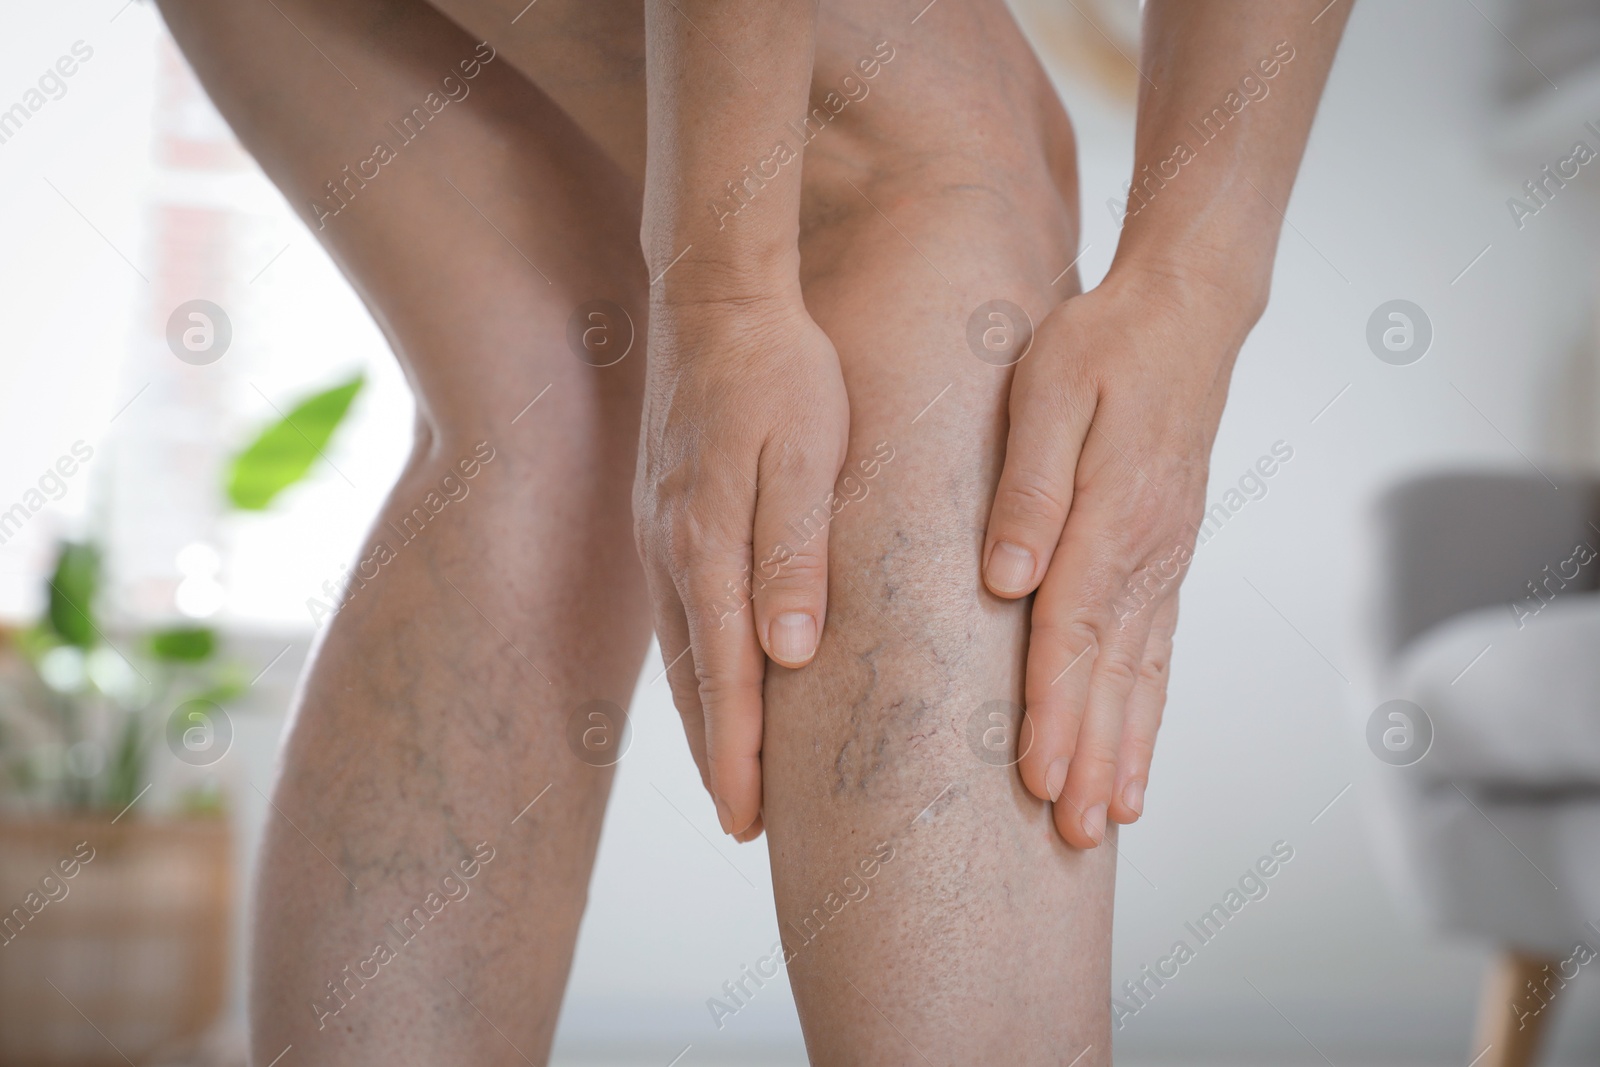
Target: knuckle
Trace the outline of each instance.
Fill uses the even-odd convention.
[[[675,709],[686,727],[699,722],[702,712],[696,687],[691,681],[671,678],[669,675],[669,684]]]
[[[824,463],[825,440],[812,425],[804,420],[803,412],[789,411],[782,414],[786,424],[783,429],[772,434],[762,447],[760,458],[760,471],[762,476],[787,480],[805,480],[807,484],[816,484],[826,488],[836,474],[839,463]]]
[[[1090,791],[1088,787],[1093,786],[1098,790],[1102,783],[1107,783],[1114,776],[1117,765],[1116,754],[1105,747],[1095,744],[1080,746],[1073,759],[1074,768],[1081,773],[1086,792]]]
[[[727,628],[744,613],[750,602],[747,592],[737,583],[730,579],[724,583],[723,589],[702,589],[697,596],[685,599],[683,608],[691,623],[691,630],[700,635],[706,635]]]
[[[759,680],[742,679],[722,671],[707,671],[699,673],[698,684],[698,694],[708,716],[724,717],[731,711],[736,712],[752,698],[760,699],[761,685]]]
[[[688,495],[696,479],[696,466],[691,453],[676,444],[663,442],[647,442],[643,447],[635,481],[634,495],[636,508],[655,509]]]
[[[1132,769],[1136,772],[1149,767],[1153,759],[1155,737],[1153,732],[1148,735],[1142,734],[1132,737],[1127,741],[1126,746]]]
[[[662,509],[663,513],[658,527],[665,538],[686,564],[703,562],[711,556],[704,523],[696,508],[683,502],[677,502]]]
[[[1133,572],[1122,584],[1120,591],[1120,599],[1133,601],[1141,607],[1156,600],[1166,591],[1172,580],[1165,578],[1153,567],[1143,567]]]
[[[1084,618],[1065,618],[1035,617],[1032,627],[1032,638],[1073,657],[1087,650],[1092,656],[1100,643],[1097,629]]]
[[[756,580],[756,593],[766,599],[790,599],[819,596],[825,587],[827,572],[826,557],[820,552],[809,549],[796,552],[784,552],[764,561]]]
[[[1159,687],[1164,692],[1168,681],[1170,669],[1171,641],[1167,639],[1149,650],[1140,668],[1140,680]]]
[[[1097,659],[1096,670],[1106,682],[1123,689],[1132,688],[1140,675],[1140,663],[1134,656],[1124,649],[1112,649],[1107,651]]]
[[[1173,508],[1157,490],[1137,474],[1123,486],[1115,491],[1122,499],[1103,500],[1094,509],[1101,517],[1097,536],[1105,558],[1114,561],[1126,572],[1133,572],[1148,558],[1159,553],[1166,542],[1176,542],[1180,538],[1170,532],[1174,524]]]
[[[664,537],[663,554],[673,573],[683,578],[686,588],[693,590],[719,590],[730,577],[748,572],[749,548],[727,543],[692,517],[673,522]]]
[[[1144,477],[1136,476],[1128,485],[1126,492],[1128,516],[1131,521],[1154,529],[1157,525],[1164,525],[1171,521],[1175,508],[1172,496]],[[1141,465],[1156,465],[1147,463]]]
[[[996,513],[1001,520],[1029,530],[1041,529],[1064,521],[1068,507],[1064,494],[1047,480],[1032,472],[1012,471],[997,492]]]
[[[1169,583],[1164,582],[1150,569],[1106,568],[1093,584],[1086,599],[1097,625],[1108,635],[1125,631],[1129,623],[1162,599],[1167,592]]]
[[[1162,684],[1156,691],[1145,697],[1141,709],[1141,717],[1143,721],[1130,738],[1130,744],[1143,744],[1146,750],[1153,749],[1155,736],[1162,724],[1168,697],[1166,685]]]

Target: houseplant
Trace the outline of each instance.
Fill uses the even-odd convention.
[[[214,1021],[224,1001],[234,894],[233,842],[224,797],[212,770],[228,751],[232,734],[228,709],[249,685],[245,672],[225,655],[220,634],[203,624],[142,625],[104,618],[101,552],[94,543],[62,543],[48,581],[43,616],[27,630],[0,632],[0,1063],[9,1067],[120,1064],[197,1036]],[[224,496],[232,510],[261,511],[311,472],[363,384],[359,377],[308,397],[258,433],[228,462]]]

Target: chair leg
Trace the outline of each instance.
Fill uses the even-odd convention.
[[[1537,1059],[1540,1042],[1553,1011],[1552,995],[1543,983],[1558,961],[1507,949],[1492,961],[1486,973],[1478,1012],[1476,1036],[1470,1054],[1483,1057],[1474,1061],[1475,1067],[1533,1067]]]

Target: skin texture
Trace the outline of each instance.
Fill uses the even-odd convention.
[[[600,138],[626,168],[641,157],[626,136],[645,140],[643,247],[651,265],[652,353],[636,504],[639,536],[677,704],[724,829],[745,841],[760,832],[765,661],[803,667],[828,616],[828,540],[792,544],[773,534],[778,514],[811,508],[838,469],[844,413],[826,333],[817,332],[795,233],[869,207],[887,217],[861,184],[899,174],[905,196],[924,200],[969,174],[972,191],[990,189],[996,167],[1023,166],[1025,193],[1072,183],[1070,128],[1042,71],[999,4],[978,4],[917,27],[891,2],[821,5],[813,22],[802,5],[750,5],[721,0],[651,0],[631,56],[646,56],[651,141],[633,112],[628,136],[610,127]],[[1109,276],[1093,295],[1062,303],[1068,288],[1024,311],[1038,342],[1015,370],[1004,471],[994,497],[980,568],[990,592],[1011,599],[1035,594],[1025,691],[1034,744],[1018,765],[1027,788],[1055,805],[1056,826],[1071,845],[1095,847],[1109,822],[1131,823],[1140,815],[1165,694],[1180,583],[1194,546],[1209,454],[1237,350],[1264,307],[1282,213],[1349,6],[1299,2],[1264,6],[1249,0],[1157,0],[1147,5],[1135,180],[1140,187]],[[816,44],[810,106],[839,111],[810,145],[793,137],[805,54]],[[637,32],[606,14],[559,10],[543,27],[590,41],[593,19],[618,38]],[[883,83],[861,77],[878,41],[916,57]],[[751,602],[751,626],[727,626],[728,589]],[[1021,210],[1011,202],[997,225],[1049,225],[1049,214]],[[802,163],[771,162],[776,140],[804,153]],[[494,29],[493,5],[473,0],[474,26]],[[552,95],[580,98],[567,65]],[[1216,113],[1220,131],[1201,140],[1192,124]],[[1196,158],[1171,162],[1179,141],[1193,144]],[[780,619],[793,623],[781,648],[773,635]],[[728,213],[735,182],[747,203]]]
[[[174,34],[236,132],[346,271],[392,342],[418,396],[417,446],[373,533],[379,539],[481,441],[495,449],[466,499],[400,552],[328,625],[295,716],[261,863],[252,964],[253,1056],[266,1064],[292,1042],[298,1063],[542,1063],[547,1057],[611,776],[568,749],[568,721],[587,700],[627,704],[654,616],[688,741],[730,833],[769,836],[780,926],[810,1054],[816,1063],[1110,1063],[1109,950],[1114,863],[1115,825],[1139,814],[1125,786],[1145,779],[1164,694],[1176,580],[1112,634],[1109,591],[1191,533],[1231,359],[1260,306],[1277,225],[1233,178],[1236,150],[1257,152],[1261,194],[1283,203],[1343,11],[1311,29],[1300,4],[1206,3],[1206,19],[1153,0],[1146,65],[1159,73],[1141,111],[1140,158],[1165,156],[1173,127],[1209,106],[1294,23],[1306,45],[1269,102],[1195,163],[1131,222],[1108,282],[1079,297],[1076,166],[1068,117],[1001,3],[941,4],[918,18],[889,1],[799,7],[474,0],[278,0],[227,5],[161,0]],[[331,219],[309,206],[486,39],[496,49],[471,86]],[[462,899],[330,1015],[313,1004],[480,842],[495,849]],[[849,103],[730,219],[711,205],[805,110],[807,36],[815,38],[810,105],[857,78]],[[650,354],[596,369],[567,349],[568,317],[597,296],[623,305]],[[973,309],[1000,298],[1021,306],[1038,330],[1021,364],[996,367],[967,341]],[[983,576],[1001,537],[1031,544],[1040,563],[1018,588]],[[795,609],[815,616],[816,648],[773,640],[773,621]],[[742,583],[780,545],[793,550],[775,578]],[[1203,252],[1250,244],[1248,263]],[[1048,769],[1065,754],[1072,771],[1056,789]]]
[[[320,231],[308,206],[379,138],[399,140],[383,126],[421,103],[479,42],[421,3],[297,3],[220,5],[172,0],[161,11],[232,127],[348,273],[389,338],[417,394],[419,427],[411,458],[368,539],[402,547],[326,626],[294,715],[259,865],[251,962],[252,1061],[266,1065],[292,1043],[295,1064],[543,1063],[553,1035],[612,774],[577,760],[567,744],[569,718],[587,700],[628,704],[650,636],[644,582],[632,541],[629,495],[642,390],[642,360],[628,359],[600,371],[577,360],[567,346],[566,324],[576,305],[600,295],[638,309],[646,286],[628,182],[562,114],[499,55],[480,70],[465,101],[451,103]],[[369,982],[350,979],[376,945],[482,842],[494,850],[462,900],[452,901]],[[392,532],[481,440],[494,450],[463,500],[451,504],[409,544]],[[329,981],[341,985],[349,1005],[328,1018],[313,1005],[330,996]],[[343,76],[295,28],[312,38]]]

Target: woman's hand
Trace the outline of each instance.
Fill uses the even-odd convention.
[[[1014,599],[1035,591],[1024,697],[1032,733],[1018,767],[1032,793],[1055,802],[1054,822],[1066,842],[1092,848],[1103,839],[1107,817],[1124,824],[1138,819],[1163,706],[1180,583],[1190,560],[1203,507],[1208,459],[1236,352],[1258,313],[1256,305],[1176,273],[1114,270],[1103,284],[1058,306],[1041,324],[1012,381],[1006,460],[991,512],[983,554],[985,584],[997,595]]]
[[[1014,599],[1036,591],[1024,693],[1033,732],[1018,765],[1027,789],[1055,803],[1055,825],[1069,844],[1091,848],[1103,839],[1107,819],[1127,823],[1139,817],[1165,691],[1179,584],[1191,557],[1202,511],[1208,459],[1237,351],[1264,307],[1283,213],[1350,5],[1298,0],[1265,5],[1246,0],[1145,0],[1139,67],[1142,74],[1132,176],[1124,189],[1122,230],[1112,268],[1102,285],[1057,307],[1041,324],[1012,381],[1008,449],[984,544],[984,579],[991,592]],[[1210,114],[1206,131],[1193,124],[1194,114]]]
[[[794,296],[674,305],[658,301],[652,310],[641,453],[635,487],[636,536],[647,573],[663,658],[692,753],[716,805],[722,829],[743,841],[760,834],[762,701],[766,656],[785,668],[801,668],[813,658],[826,620],[827,529],[803,540],[802,517],[828,502],[846,454],[849,408],[835,348],[805,310],[796,285]]]

